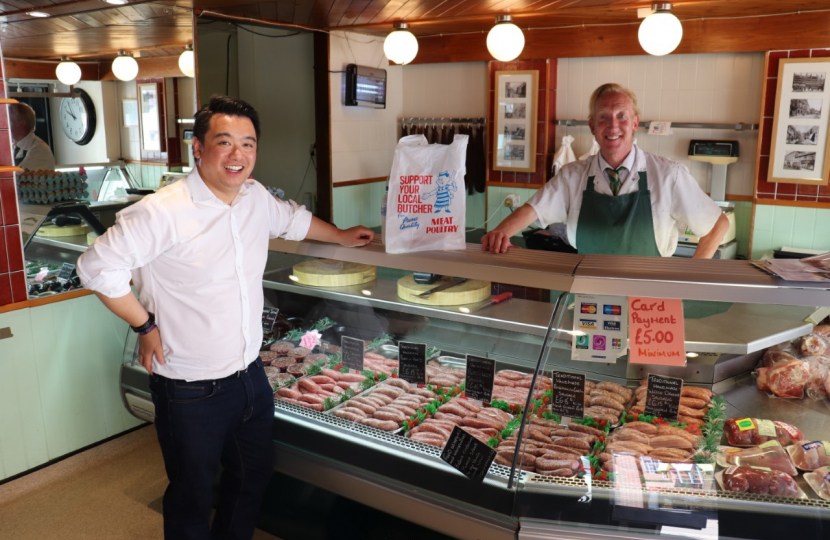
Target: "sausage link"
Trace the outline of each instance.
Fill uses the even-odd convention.
[[[590,402],[590,406],[600,406],[608,408],[617,411],[617,413],[623,412],[625,408],[622,404],[617,401],[616,400],[600,396],[592,396]]]

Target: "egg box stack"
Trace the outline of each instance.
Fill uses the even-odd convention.
[[[18,175],[18,197],[21,202],[41,204],[75,200],[88,197],[87,175],[76,172],[61,172],[38,170],[36,171],[27,171]]]

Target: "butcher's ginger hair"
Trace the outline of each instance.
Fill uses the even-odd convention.
[[[607,93],[618,93],[626,95],[630,100],[633,110],[634,116],[639,117],[640,113],[638,106],[636,94],[630,89],[615,83],[607,83],[598,87],[592,94],[589,101],[589,110],[588,121],[593,120],[595,115],[596,103],[600,96]]]

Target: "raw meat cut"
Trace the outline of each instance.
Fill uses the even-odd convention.
[[[777,440],[783,447],[803,438],[803,434],[798,428],[783,422],[749,418],[729,418],[724,425],[724,432],[730,445],[735,446],[755,446],[771,440]]]
[[[814,441],[800,440],[790,448],[791,454],[796,466],[804,470],[812,471],[824,466],[830,466],[830,442],[826,441]]]
[[[778,397],[791,398],[802,398],[804,394],[804,389],[811,376],[810,365],[801,360],[795,359],[777,365],[769,369],[765,375],[766,385],[771,392]],[[759,376],[759,381],[763,379],[763,374]]]
[[[763,467],[786,473],[792,476],[798,475],[798,472],[789,456],[782,446],[775,441],[763,444],[760,447],[750,448],[736,452],[726,452],[722,453],[727,464],[739,466],[746,466]]]
[[[796,497],[800,494],[798,488],[792,477],[780,471],[770,471],[744,466],[737,466],[724,470],[723,475],[723,486],[727,491],[761,494],[786,497]]]

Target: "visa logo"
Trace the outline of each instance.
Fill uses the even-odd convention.
[[[580,328],[587,329],[596,329],[597,327],[597,320],[581,319],[580,318],[579,323]]]
[[[603,305],[603,314],[608,315],[621,315],[621,305]]]
[[[604,330],[613,331],[620,331],[620,324],[622,324],[618,321],[604,321]]]
[[[593,314],[597,313],[597,304],[593,303],[582,303],[581,306],[581,313],[589,314]]]

